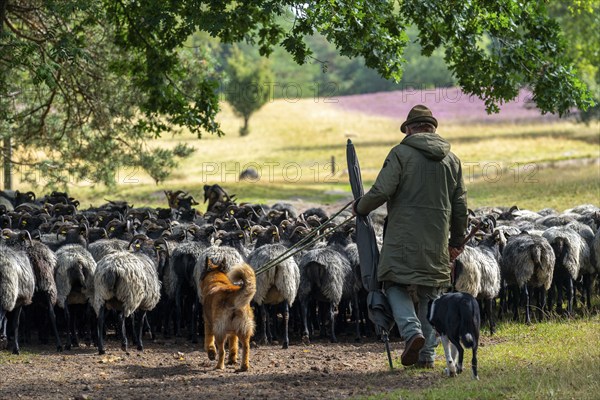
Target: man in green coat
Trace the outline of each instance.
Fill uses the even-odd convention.
[[[409,113],[407,119],[401,126],[401,130],[407,136],[390,151],[372,188],[354,204],[354,213],[365,216],[386,202],[388,214],[384,234],[383,246],[378,267],[378,280],[382,283],[401,334],[405,342],[405,349],[401,357],[402,365],[416,365],[432,369],[437,343],[435,333],[426,318],[428,302],[450,286],[450,263],[460,254],[467,223],[467,204],[460,160],[450,150],[450,144],[435,132],[438,124],[429,109],[422,105],[416,105]],[[413,300],[419,304],[416,311]]]

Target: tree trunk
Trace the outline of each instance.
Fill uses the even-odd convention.
[[[3,140],[4,151],[3,158],[4,184],[4,190],[12,190],[12,166],[11,162],[12,152],[12,146],[11,139],[12,138],[8,137]]]
[[[4,189],[8,190],[12,189],[12,166],[10,161],[12,156],[12,145],[10,137],[6,137],[3,141],[4,150],[3,155],[4,184]],[[0,35],[3,33],[4,21],[6,17],[6,13],[8,2],[8,0],[0,0]],[[0,95],[4,95],[1,92]]]
[[[3,30],[4,21],[6,16],[6,12],[8,4],[8,0],[0,0],[0,34],[2,34]]]
[[[247,136],[249,133],[248,123],[250,116],[248,115],[249,116],[244,116],[244,124],[242,128],[240,130],[240,136]]]

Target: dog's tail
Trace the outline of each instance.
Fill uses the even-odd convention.
[[[480,315],[478,303],[474,298],[470,297],[471,298],[462,299],[463,307],[460,307],[461,312],[460,319],[460,333],[462,342],[466,348],[472,348],[477,345],[479,336],[480,322]]]
[[[236,285],[239,285],[240,289],[235,294],[236,298],[234,304],[238,308],[250,303],[256,292],[256,280],[255,273],[252,267],[244,263],[234,266],[228,274],[230,281]]]

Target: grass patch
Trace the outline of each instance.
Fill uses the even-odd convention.
[[[503,170],[496,175],[496,170],[490,170],[489,176],[481,176],[466,182],[468,190],[468,199],[469,207],[474,208],[481,206],[511,206],[515,204],[521,208],[535,210],[550,207],[561,211],[579,204],[598,204],[600,197],[600,168],[599,164],[567,166],[559,168],[544,168],[531,164],[533,168],[521,169],[517,174],[516,169]]]
[[[38,354],[33,353],[26,350],[21,349],[19,355],[12,355],[12,348],[0,350],[0,365],[21,364],[31,364],[34,357],[38,355]]]
[[[473,381],[470,376],[470,349],[465,354],[465,373],[454,379],[438,378],[432,386],[423,389],[403,390],[368,397],[368,399],[544,399],[597,399],[600,392],[600,370],[597,365],[600,358],[600,347],[596,346],[600,338],[600,316],[596,315],[586,319],[544,322],[530,326],[514,323],[500,324],[497,334],[491,339],[485,339],[478,356],[480,381]],[[439,357],[435,372],[426,372],[433,374],[440,374],[444,364],[443,358]],[[436,351],[443,354],[443,349],[439,346]],[[423,372],[410,372],[416,375]]]

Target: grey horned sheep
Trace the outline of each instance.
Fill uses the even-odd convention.
[[[285,349],[289,347],[289,333],[288,329],[289,319],[289,309],[293,304],[295,300],[300,282],[300,272],[298,266],[293,257],[290,257],[283,260],[271,268],[256,276],[256,284],[257,288],[254,297],[254,301],[260,306],[263,327],[262,332],[262,343],[267,342],[267,318],[265,305],[272,305],[283,304],[284,334],[282,347]],[[256,271],[286,252],[287,247],[277,243],[268,243],[262,244],[259,242],[262,236],[278,237],[278,232],[277,227],[273,226],[263,230],[259,235],[256,248],[250,254],[248,258],[248,262]]]
[[[94,283],[94,275],[96,268],[96,263],[89,251],[79,244],[68,244],[61,247],[56,253],[57,259],[55,273],[55,280],[57,288],[57,305],[64,310],[65,319],[67,324],[67,341],[65,347],[68,351],[73,346],[78,347],[78,339],[76,329],[76,318],[71,318],[70,307],[74,305],[85,308],[89,305],[89,300],[93,297]]]
[[[19,354],[20,350],[19,346],[18,335],[19,321],[22,307],[31,304],[35,288],[35,283],[34,274],[28,258],[24,252],[15,250],[0,243],[0,326],[4,327],[0,333],[0,337],[6,338],[6,324],[4,321],[7,317],[7,313],[11,313],[12,326],[14,330],[13,354]]]
[[[39,241],[32,240],[30,235],[27,231],[15,232],[5,228],[2,232],[2,237],[8,245],[18,250],[24,251],[27,255],[34,273],[35,281],[35,290],[34,303],[40,304],[48,313],[49,320],[55,336],[57,352],[63,350],[55,319],[54,307],[57,301],[57,290],[54,275],[57,260],[55,254],[44,244]],[[43,340],[47,339],[47,332],[42,331],[40,326],[40,336]]]
[[[519,297],[523,296],[526,301],[526,322],[530,324],[530,299],[529,286],[537,290],[538,298],[538,311],[540,320],[546,304],[546,292],[550,287],[552,283],[555,261],[555,256],[552,248],[545,237],[523,233],[518,235],[510,237],[502,253],[501,268],[502,275],[507,284],[513,287],[513,316],[516,320],[518,316]]]
[[[307,316],[309,303],[311,300],[328,303],[328,310],[319,307],[319,314],[327,315],[330,323],[330,338],[331,342],[338,342],[335,333],[334,313],[335,309],[343,298],[350,299],[357,295],[354,282],[356,278],[345,250],[349,243],[349,232],[335,232],[324,247],[317,247],[305,253],[300,260],[299,266],[301,274],[298,294],[303,322],[303,342],[309,342],[309,333]],[[321,323],[321,336],[325,335],[325,325]]]
[[[104,315],[106,307],[120,311],[120,318],[123,350],[127,352],[127,343],[125,327],[125,319],[130,316],[137,310],[143,311],[139,315],[139,334],[136,338],[138,345],[138,350],[143,350],[141,336],[145,312],[153,309],[158,303],[160,299],[160,283],[155,263],[151,258],[140,252],[134,253],[126,251],[118,251],[107,255],[98,263],[94,279],[94,289],[93,306],[98,318],[98,348],[99,354],[105,354],[103,338]]]
[[[555,254],[555,265],[553,277],[553,284],[550,290],[549,297],[550,302],[549,307],[551,310],[555,289],[557,293],[557,311],[562,311],[562,299],[563,289],[566,289],[567,299],[567,311],[570,315],[573,310],[573,295],[574,297],[573,285],[574,281],[578,279],[582,265],[589,256],[589,249],[583,238],[575,231],[569,228],[561,226],[555,226],[544,231],[543,235],[549,242]]]

